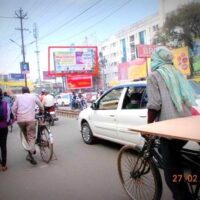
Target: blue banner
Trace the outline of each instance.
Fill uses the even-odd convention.
[[[10,73],[9,75],[9,79],[14,80],[19,80],[24,79],[24,74],[16,73]]]

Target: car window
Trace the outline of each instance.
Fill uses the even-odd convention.
[[[118,106],[119,101],[123,88],[119,89],[114,89],[108,93],[101,99],[100,98],[99,105],[99,109],[106,110],[116,110]]]
[[[130,86],[127,90],[127,91],[124,98],[122,109],[137,109],[146,108],[147,100],[147,98],[146,87],[142,86]]]

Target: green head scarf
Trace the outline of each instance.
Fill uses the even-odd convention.
[[[192,89],[187,80],[180,71],[175,68],[173,64],[173,56],[170,50],[163,46],[159,46],[161,47],[156,48],[151,57],[151,71],[158,71],[161,75],[168,89],[171,96],[171,98],[174,104],[179,112],[183,110],[182,106],[183,104],[187,104],[189,106],[195,105],[193,88]]]

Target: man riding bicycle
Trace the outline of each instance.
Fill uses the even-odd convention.
[[[36,95],[30,93],[30,91],[28,87],[22,87],[22,95],[18,96],[14,102],[13,107],[13,114],[26,140],[29,145],[29,149],[28,154],[26,158],[30,163],[34,165],[37,164],[33,156],[36,153],[35,148],[36,133],[35,120],[35,105],[37,104],[43,112],[44,109],[39,99]]]

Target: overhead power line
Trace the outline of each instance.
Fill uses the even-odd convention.
[[[72,22],[85,13],[94,7],[102,1],[103,0],[99,0],[93,4],[83,11],[77,15],[70,19],[66,22],[58,27],[54,30],[39,38],[39,40],[41,40],[58,31],[68,24]]]
[[[55,42],[61,42],[66,40],[67,39],[75,37],[78,35],[79,35],[85,32],[99,24],[104,21],[108,18],[115,14],[117,12],[132,1],[133,0],[129,0],[127,1],[114,10],[104,17],[95,23],[89,26],[85,29],[75,34],[72,35],[74,36],[68,37],[66,38]]]
[[[17,17],[12,17],[0,16],[0,18],[6,18],[4,19],[8,18],[8,19],[12,18],[16,18]]]

